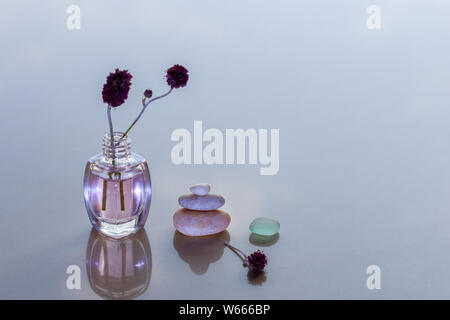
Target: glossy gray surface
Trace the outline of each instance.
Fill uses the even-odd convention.
[[[106,112],[100,93],[106,75],[116,67],[129,69],[135,78],[128,102],[112,114],[117,128],[124,128],[139,111],[141,93],[149,86],[156,94],[165,92],[164,69],[178,62],[189,68],[191,79],[187,87],[154,104],[131,134],[134,150],[149,161],[154,191],[146,232],[151,248],[151,276],[141,274],[145,290],[137,298],[160,299],[243,299],[450,298],[450,107],[450,1],[376,1],[382,11],[382,30],[368,30],[366,9],[373,1],[195,1],[0,1],[0,89],[1,105],[0,128],[1,162],[0,207],[0,298],[93,299],[101,297],[91,287],[85,262],[91,228],[83,203],[82,178],[86,159],[100,151],[102,135],[107,131]],[[193,120],[202,120],[204,128],[276,128],[280,129],[280,170],[276,176],[261,176],[257,165],[174,165],[170,159],[172,131],[178,128],[193,130]],[[187,192],[191,183],[210,182],[213,191],[227,199],[224,208],[233,218],[227,233],[203,242],[177,236],[172,223],[172,215],[178,208],[177,197]],[[270,260],[264,281],[249,279],[237,256],[220,245],[223,239],[248,252],[261,248],[249,239],[248,223],[261,215],[281,221],[280,237],[274,244],[263,247]],[[66,29],[66,7],[75,2],[81,9],[81,30]],[[381,267],[381,290],[366,289],[366,267],[373,264]],[[70,265],[81,266],[81,290],[66,289],[66,268]]]

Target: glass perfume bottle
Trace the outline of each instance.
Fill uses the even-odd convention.
[[[114,132],[112,141],[110,133],[103,136],[103,152],[89,159],[86,165],[84,177],[84,195],[86,208],[92,225],[101,232],[111,237],[118,238],[128,235],[142,228],[146,221],[150,207],[152,191],[150,175],[146,160],[140,156],[131,152],[131,139],[127,136],[123,137],[123,132]]]

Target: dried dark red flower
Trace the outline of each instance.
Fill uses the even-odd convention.
[[[172,88],[178,88],[186,86],[187,83],[189,78],[188,71],[186,68],[180,65],[177,64],[167,70],[166,78],[167,80],[168,85]]]
[[[115,73],[110,73],[105,84],[104,84],[102,93],[103,101],[108,104],[112,107],[117,107],[123,104],[128,97],[129,90],[130,90],[132,75],[126,70],[120,70],[116,68]]]
[[[247,258],[249,269],[255,272],[262,272],[267,264],[267,258],[265,254],[259,250],[253,253],[249,256]]]
[[[144,91],[144,96],[147,98],[151,98],[153,94],[152,90],[148,89]]]
[[[249,268],[251,272],[260,273],[265,270],[264,269],[268,262],[268,260],[266,256],[262,251],[258,250],[252,253],[251,255],[247,256],[244,252],[237,248],[225,242],[224,245],[228,247],[238,255],[244,263],[243,265]]]

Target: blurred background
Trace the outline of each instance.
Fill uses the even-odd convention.
[[[369,299],[450,298],[450,129],[450,1],[376,0],[246,1],[34,1],[0,1],[0,147],[0,298],[49,299],[141,298],[152,299]],[[145,234],[130,240],[137,262],[146,264],[145,273],[127,275],[127,286],[109,287],[108,276],[120,283],[122,275],[91,273],[100,247],[113,249],[119,261],[124,247],[92,235],[82,196],[82,176],[87,159],[101,151],[101,137],[107,132],[106,107],[100,95],[106,76],[116,68],[128,69],[134,78],[127,102],[112,113],[116,128],[124,130],[140,111],[142,92],[149,87],[157,95],[167,91],[164,75],[167,68],[178,62],[190,70],[190,83],[163,100],[153,104],[130,134],[134,151],[147,158],[152,176],[153,198]],[[202,120],[204,129],[280,129],[280,169],[276,176],[260,176],[259,165],[174,165],[170,159],[172,130],[183,127],[193,132],[193,120]],[[177,198],[192,184],[204,181],[211,183],[213,192],[224,196],[232,221],[227,233],[198,245],[190,239],[179,239],[172,224],[172,215],[178,208]],[[224,239],[249,253],[262,247],[270,260],[264,279],[251,279],[237,257],[220,245]],[[261,215],[281,222],[280,238],[265,247],[249,241],[248,223]],[[381,290],[366,289],[366,267],[377,264],[381,270]],[[67,290],[68,265],[81,266],[81,290]],[[66,26],[70,4],[80,7],[81,29],[70,30]],[[367,8],[374,4],[380,8],[381,29],[369,29]]]

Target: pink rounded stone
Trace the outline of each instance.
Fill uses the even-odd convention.
[[[175,212],[173,218],[173,222],[176,229],[181,233],[188,236],[204,236],[219,233],[225,230],[229,225],[231,221],[230,215],[224,211],[220,210],[202,211],[194,211],[182,208]]]

